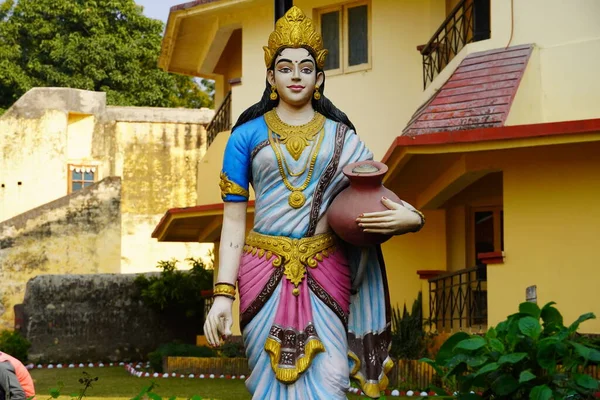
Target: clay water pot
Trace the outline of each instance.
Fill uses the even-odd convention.
[[[358,225],[356,218],[363,213],[389,210],[381,202],[382,197],[386,197],[390,200],[401,203],[400,197],[382,185],[383,178],[388,170],[387,166],[381,162],[371,161],[363,161],[345,166],[342,172],[350,179],[350,186],[337,195],[327,211],[327,220],[334,232],[345,241],[358,246],[373,245],[383,243],[392,236],[375,233],[365,233]]]

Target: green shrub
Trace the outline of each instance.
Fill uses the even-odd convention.
[[[564,326],[562,316],[551,301],[541,309],[535,303],[522,303],[519,307],[519,312],[510,316],[494,328],[490,328],[484,336],[470,335],[464,332],[459,332],[450,337],[441,347],[435,360],[422,359],[435,368],[436,372],[448,382],[456,381],[462,398],[477,399],[579,399],[590,398],[599,387],[599,382],[590,376],[582,373],[582,369],[591,363],[600,363],[600,351],[586,338],[577,333],[580,323],[596,317],[591,313],[583,314],[568,327]],[[479,387],[484,392],[480,395],[468,394]]]
[[[174,356],[185,357],[216,357],[217,355],[216,351],[206,346],[198,346],[176,342],[163,344],[156,350],[148,354],[148,357],[150,364],[154,371],[159,372],[163,372],[163,366],[162,362],[164,357]]]
[[[417,298],[413,303],[411,311],[409,314],[405,303],[402,314],[397,306],[392,309],[392,330],[391,341],[392,345],[390,353],[395,359],[410,359],[415,360],[428,355],[429,335],[423,330],[422,295],[420,291]]]
[[[28,355],[28,351],[31,346],[31,343],[20,335],[20,333],[16,331],[9,331],[5,330],[5,331],[0,332],[0,351],[4,352],[18,359],[24,363],[27,361]]]
[[[234,358],[245,357],[245,351],[243,343],[240,341],[231,340],[231,338],[221,346],[217,349],[220,356],[226,358]]]
[[[196,326],[203,327],[204,309],[204,299],[201,295],[201,291],[212,289],[213,285],[213,270],[208,268],[200,259],[190,258],[186,259],[190,266],[191,270],[176,270],[177,260],[165,261],[160,261],[156,267],[162,269],[161,275],[149,276],[141,275],[136,278],[135,282],[140,292],[139,296],[144,303],[155,310],[173,319],[187,318]]]

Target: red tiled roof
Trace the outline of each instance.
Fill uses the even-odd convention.
[[[403,135],[414,136],[437,132],[476,129],[503,126],[533,48],[533,45],[522,45],[504,49],[497,49],[468,55],[454,72],[448,81],[423,106],[419,108],[403,131]]]

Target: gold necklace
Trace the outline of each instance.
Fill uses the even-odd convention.
[[[276,144],[274,138],[274,134],[270,128],[268,132],[269,137],[269,141],[274,151],[277,160],[278,168],[284,184],[291,193],[288,198],[288,202],[291,207],[297,209],[303,206],[306,201],[306,197],[302,192],[308,187],[315,167],[316,161],[324,135],[324,129],[322,129],[315,148],[312,155],[310,157],[310,163],[307,177],[302,185],[298,187],[292,186],[288,180],[283,166],[282,157],[277,150]]]
[[[277,114],[275,108],[264,114],[265,121],[269,129],[278,135],[280,140],[285,146],[291,156],[297,161],[308,144],[323,128],[326,120],[324,116],[316,111],[312,120],[306,124],[297,126],[288,124],[282,121]]]
[[[276,145],[277,143],[277,148],[283,161],[284,166],[289,176],[296,177],[303,175],[308,167],[311,158],[310,155],[307,158],[303,168],[298,172],[294,172],[291,168],[283,154],[279,140],[276,138],[274,138]],[[309,154],[313,153],[317,141],[312,140],[311,150]]]

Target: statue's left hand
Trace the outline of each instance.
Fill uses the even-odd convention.
[[[388,210],[384,211],[367,213],[361,214],[356,221],[364,232],[377,233],[391,235],[396,235],[405,233],[416,230],[422,223],[420,216],[403,205],[383,197],[381,201]]]

